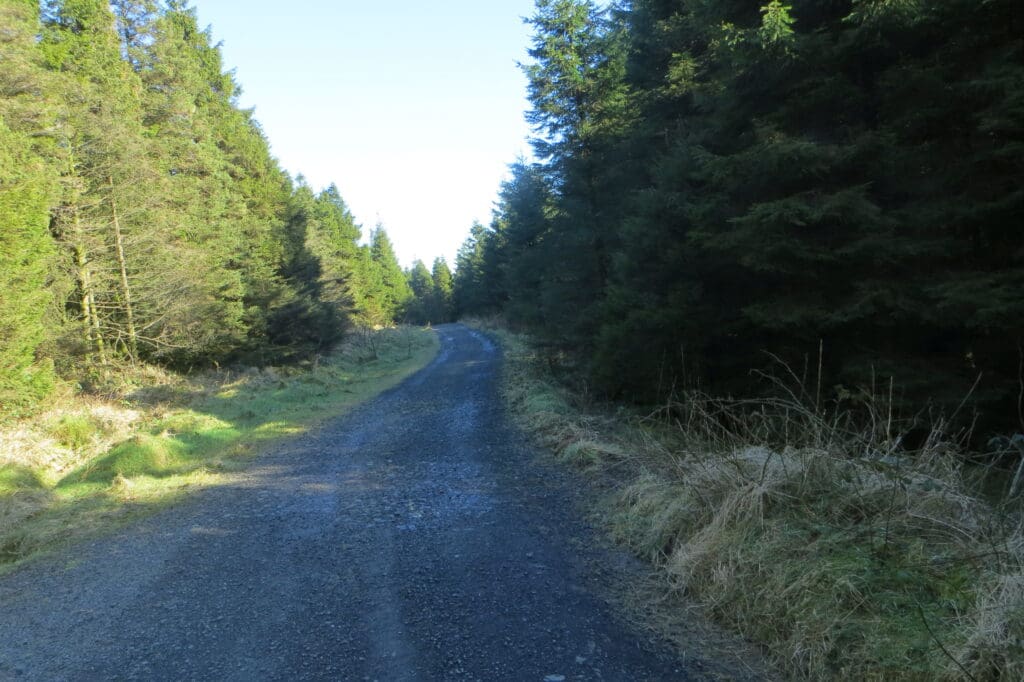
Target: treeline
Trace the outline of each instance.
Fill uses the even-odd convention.
[[[410,291],[410,298],[404,308],[404,318],[408,323],[433,324],[451,322],[455,316],[453,294],[453,275],[446,261],[442,256],[434,260],[432,267],[429,271],[421,260],[414,261],[413,265],[406,273]]]
[[[530,63],[526,65],[538,163],[513,164],[490,227],[475,225],[458,258],[454,294],[460,314],[498,312],[579,360],[590,383],[610,395],[651,402],[684,387],[748,397],[764,390],[763,370],[785,374],[784,363],[815,394],[821,364],[822,399],[843,400],[888,393],[891,377],[898,401],[947,415],[980,413],[986,427],[1020,430],[1024,323],[1024,16],[1017,0],[822,0],[760,1],[635,0],[605,9],[583,0],[537,0]]]
[[[238,108],[239,85],[224,69],[220,51],[185,0],[29,0],[0,0],[0,416],[20,413],[50,391],[58,375],[86,384],[106,366],[146,360],[181,369],[227,362],[282,362],[329,347],[353,324],[385,324],[402,315],[411,293],[386,233],[379,226],[362,247],[360,229],[334,186],[317,193],[300,178],[293,182],[273,158],[252,112]]]

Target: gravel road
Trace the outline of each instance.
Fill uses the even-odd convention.
[[[629,556],[602,543],[578,511],[579,485],[568,472],[546,463],[507,418],[496,386],[501,354],[486,337],[455,324],[439,328],[441,351],[432,364],[383,396],[261,457],[247,473],[118,533],[37,561],[0,580],[0,679],[61,680],[153,679],[170,680],[536,680],[706,680],[709,661],[680,655],[627,626],[605,595],[610,582],[626,580],[640,568]]]

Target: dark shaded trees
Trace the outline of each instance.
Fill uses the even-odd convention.
[[[593,383],[609,393],[649,402],[686,383],[716,392],[749,395],[764,389],[749,370],[768,368],[778,357],[802,374],[823,349],[821,382],[836,401],[892,376],[904,400],[952,413],[977,380],[971,403],[992,424],[1020,427],[1017,401],[1022,323],[1022,180],[1024,49],[1020,12],[1012,2],[817,2],[767,3],[640,0],[606,11],[588,2],[541,0],[532,21],[535,31],[528,74],[538,166],[514,165],[490,230],[474,227],[457,263],[456,292],[461,311],[493,310],[572,350]]]
[[[450,322],[454,319],[453,284],[452,274],[444,258],[440,257],[434,260],[432,268],[428,270],[424,262],[417,260],[406,274],[413,297],[407,302],[404,315],[406,321],[419,324],[440,324]]]
[[[540,299],[541,314],[550,322],[542,327],[553,341],[578,347],[591,345],[618,241],[616,226],[619,205],[612,200],[618,187],[617,135],[627,116],[627,98],[623,80],[625,61],[625,34],[616,16],[602,10],[590,0],[538,0],[536,14],[527,20],[535,29],[529,55],[533,61],[523,66],[528,82],[528,95],[533,107],[526,116],[537,136],[531,141],[539,158],[547,162],[548,186],[557,199],[550,206],[551,229],[545,246],[550,258],[546,284]]]
[[[485,248],[490,237],[487,228],[478,221],[472,225],[469,235],[460,247],[456,257],[456,270],[453,285],[453,301],[457,316],[485,314],[497,312],[500,305],[500,293],[486,285],[495,281],[495,273],[488,273],[485,267]]]

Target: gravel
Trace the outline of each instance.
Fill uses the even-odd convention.
[[[720,676],[708,653],[687,656],[626,624],[608,591],[609,584],[631,580],[643,569],[626,554],[605,544],[580,513],[581,486],[570,473],[545,461],[507,417],[496,386],[501,354],[486,337],[455,324],[438,328],[442,350],[427,368],[377,399],[261,457],[245,474],[107,538],[72,547],[0,578],[0,679],[59,680],[536,680],[697,680]]]

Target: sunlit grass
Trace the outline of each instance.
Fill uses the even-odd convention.
[[[106,531],[175,502],[197,490],[222,484],[261,452],[281,440],[299,435],[392,387],[430,361],[439,347],[435,333],[404,328],[375,331],[373,360],[361,345],[367,340],[364,334],[309,367],[252,369],[239,374],[222,373],[190,379],[167,377],[158,385],[141,387],[120,403],[68,403],[33,423],[19,423],[0,431],[0,571],[67,542]]]

